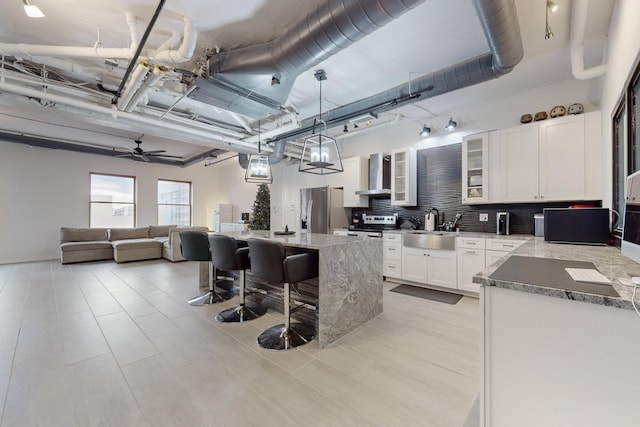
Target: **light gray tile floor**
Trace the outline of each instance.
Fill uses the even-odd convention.
[[[385,284],[384,313],[322,351],[314,343],[285,353],[260,350],[254,340],[263,329],[281,322],[281,314],[272,311],[258,320],[241,324],[220,324],[213,319],[219,310],[237,305],[236,299],[212,306],[190,307],[185,301],[198,293],[198,264],[160,260],[121,264],[101,262],[62,266],[58,261],[0,265],[0,427],[48,426],[94,426],[230,426],[418,426],[473,427],[478,426],[479,352],[479,316],[477,299],[465,297],[455,306],[388,292],[396,284]]]

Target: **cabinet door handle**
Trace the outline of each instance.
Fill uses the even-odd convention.
[[[533,198],[535,199],[538,199],[538,196],[536,195],[535,194]]]
[[[506,248],[512,248],[515,246],[513,245],[505,244],[501,245]]]
[[[466,251],[467,254],[477,254],[477,251]]]
[[[469,245],[475,245],[478,243],[474,242],[468,241],[470,242],[465,242]]]
[[[388,251],[394,251],[397,249],[395,248],[392,247],[388,248]]]

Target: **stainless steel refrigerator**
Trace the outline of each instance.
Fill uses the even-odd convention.
[[[337,228],[348,228],[348,218],[346,209],[343,206],[343,189],[324,187],[311,188],[301,189],[301,203],[300,207],[301,217],[301,233],[309,233],[330,234]]]

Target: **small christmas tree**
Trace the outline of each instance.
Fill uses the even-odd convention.
[[[270,230],[270,191],[268,185],[263,183],[259,185],[256,197],[253,206],[253,210],[249,226],[250,230]]]

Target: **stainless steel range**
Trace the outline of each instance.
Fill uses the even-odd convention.
[[[349,235],[357,235],[361,233],[371,237],[382,237],[383,230],[393,230],[397,228],[398,216],[397,214],[389,215],[372,215],[362,214],[361,221],[355,226],[349,226]]]

